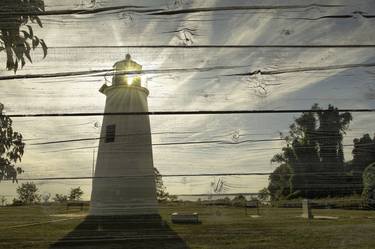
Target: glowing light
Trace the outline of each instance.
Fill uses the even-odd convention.
[[[114,65],[114,71],[113,84],[116,85],[126,85],[141,86],[142,78],[140,74],[142,70],[142,66],[131,59],[131,56],[128,54],[126,57],[126,59],[118,62]]]

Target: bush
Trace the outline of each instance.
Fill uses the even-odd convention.
[[[246,199],[243,195],[239,195],[235,197],[234,197],[232,201],[231,201],[233,206],[240,207],[245,207],[247,199],[246,201]]]
[[[56,194],[54,198],[53,196],[53,200],[56,202],[61,203],[66,203],[68,201],[68,197],[67,195],[57,194]]]
[[[14,198],[12,203],[11,206],[22,206],[25,204],[23,202],[19,200]]]

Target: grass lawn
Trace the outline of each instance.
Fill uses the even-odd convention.
[[[222,248],[231,249],[247,248],[262,249],[277,248],[294,249],[316,249],[331,248],[344,249],[348,248],[357,249],[366,248],[371,249],[375,248],[375,211],[365,211],[314,209],[312,214],[322,216],[336,216],[338,220],[306,220],[298,217],[301,213],[301,209],[261,208],[261,217],[253,219],[250,215],[256,211],[250,209],[247,217],[244,209],[231,207],[215,207],[199,206],[195,204],[177,204],[175,205],[161,205],[160,211],[163,218],[168,224],[187,244],[191,249],[218,249]],[[52,244],[65,236],[81,223],[87,210],[82,212],[77,209],[66,210],[66,206],[35,206],[33,207],[6,207],[0,208],[0,248],[18,249],[25,248],[48,248]],[[170,223],[169,214],[175,212],[198,212],[202,221],[201,225],[178,225]]]

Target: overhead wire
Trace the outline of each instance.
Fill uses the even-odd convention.
[[[145,14],[152,16],[161,16],[168,15],[168,16],[192,13],[216,12],[220,11],[251,10],[277,10],[300,9],[307,9],[312,7],[323,8],[336,8],[341,7],[344,5],[330,4],[308,4],[306,5],[262,5],[223,6],[217,7],[195,8],[188,8],[176,10],[170,10],[163,8],[151,8],[147,6],[133,5],[123,5],[104,7],[97,7],[73,9],[50,10],[44,11],[16,11],[15,9],[11,9],[7,8],[0,11],[0,17],[18,16],[22,15],[29,16],[38,16],[73,15],[84,15],[102,13],[113,11],[127,11],[132,13],[136,13]]]
[[[200,67],[192,68],[179,68],[161,69],[153,70],[153,69],[137,71],[132,71],[116,72],[112,69],[103,69],[91,70],[77,71],[53,73],[28,74],[20,75],[6,75],[0,76],[0,81],[5,81],[19,79],[28,79],[51,78],[82,76],[99,77],[115,75],[133,75],[156,74],[160,74],[200,72],[204,72],[220,70],[236,69],[249,67],[249,65],[235,65],[233,66],[220,66],[208,67],[198,68]],[[289,68],[274,70],[260,70],[260,69],[243,73],[239,73],[219,75],[220,76],[230,77],[239,76],[250,76],[259,74],[264,75],[277,75],[282,74],[295,73],[319,71],[334,70],[356,68],[364,68],[375,67],[375,63],[360,63],[358,64],[352,64],[332,65],[322,66],[293,68]]]
[[[222,176],[220,177],[227,176],[268,176],[272,174],[275,175],[291,176],[293,175],[304,176],[308,175],[321,176],[345,176],[348,174],[343,171],[333,171],[331,172],[315,172],[293,173],[284,173],[266,172],[234,173],[212,173],[190,174],[161,174],[160,176],[164,178],[192,177],[213,177]],[[71,180],[78,180],[101,179],[134,179],[150,177],[155,177],[155,174],[141,174],[137,175],[126,175],[104,176],[78,176],[74,177],[70,176],[64,177],[42,177],[18,178],[17,181],[48,181]],[[12,181],[12,179],[7,179],[3,181]]]
[[[245,114],[282,114],[305,113],[316,113],[318,110],[304,109],[285,109],[281,110],[221,110],[209,110],[187,111],[160,111],[138,112],[92,112],[70,113],[43,113],[25,114],[27,113],[19,114],[7,114],[8,117],[12,118],[41,117],[77,117],[100,116],[143,116],[147,115],[152,116],[162,116],[185,115],[222,115]],[[375,112],[375,108],[360,108],[356,109],[354,108],[352,109],[324,110],[320,110],[327,112],[337,111],[341,113],[343,112],[364,113],[370,113]]]

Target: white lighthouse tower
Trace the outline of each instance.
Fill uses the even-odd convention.
[[[95,172],[95,176],[93,180],[92,189],[90,211],[90,216],[111,216],[158,215],[156,192],[149,115],[105,115],[102,122],[101,134]],[[101,87],[100,92],[106,95],[106,100],[105,113],[148,112],[148,104],[147,99],[149,92],[146,88],[141,86],[141,76],[133,74],[125,74],[128,72],[142,71],[142,66],[133,61],[128,53],[125,60],[117,62],[114,66],[114,74],[111,87],[105,84]]]

